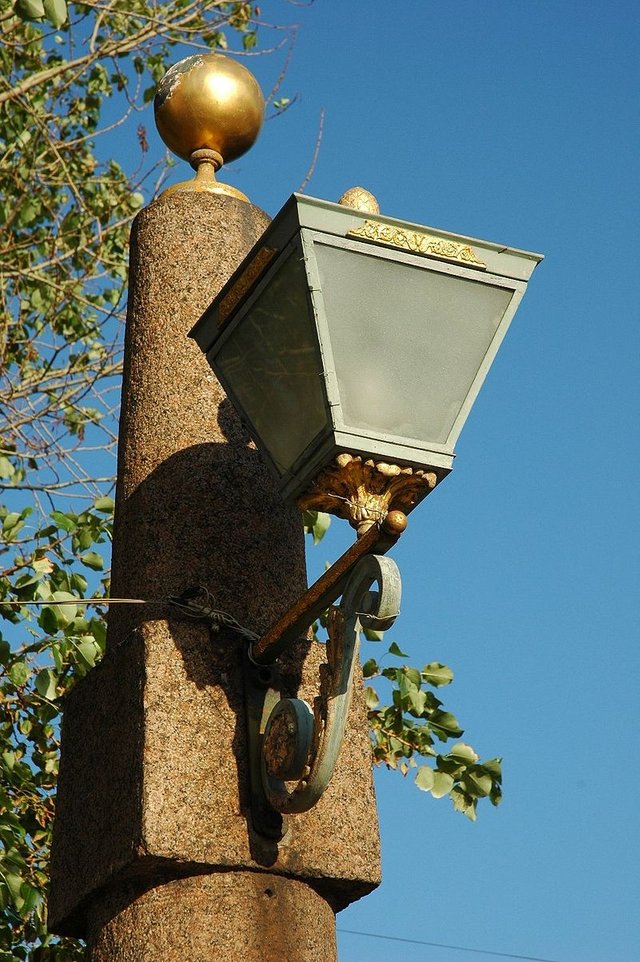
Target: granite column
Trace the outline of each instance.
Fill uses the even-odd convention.
[[[133,232],[113,558],[112,596],[149,599],[149,603],[110,610],[106,658],[70,694],[64,715],[62,759],[53,853],[50,922],[53,931],[88,938],[92,962],[204,962],[212,959],[317,962],[335,960],[335,913],[379,883],[379,848],[364,700],[358,678],[348,732],[332,783],[315,809],[291,818],[286,836],[278,843],[256,834],[249,814],[240,639],[226,630],[215,633],[171,610],[165,600],[191,586],[203,585],[223,610],[254,631],[263,631],[300,595],[306,586],[302,527],[299,512],[285,504],[200,351],[186,334],[266,227],[266,214],[236,197],[197,191],[167,192],[138,215]],[[322,645],[302,640],[283,666],[290,693],[313,701],[324,656]]]

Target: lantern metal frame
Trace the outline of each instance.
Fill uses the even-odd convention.
[[[374,214],[364,214],[336,204],[294,193],[190,333],[198,343],[242,417],[278,480],[283,498],[293,500],[305,493],[323,468],[344,451],[366,459],[434,471],[438,482],[452,469],[455,443],[526,289],[527,281],[542,256]],[[446,277],[485,285],[511,292],[510,300],[468,386],[468,390],[445,439],[437,442],[354,426],[344,412],[344,405],[336,373],[337,366],[317,258],[318,246],[379,259],[381,263],[393,263]],[[304,266],[309,316],[315,324],[325,409],[325,423],[285,469],[277,464],[268,448],[260,441],[260,433],[251,415],[239,400],[232,380],[217,359],[244,320],[292,257],[300,259]]]

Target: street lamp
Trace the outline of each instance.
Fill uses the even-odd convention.
[[[456,441],[520,301],[540,256],[294,194],[191,332],[276,475],[283,497],[308,508],[319,508],[348,518],[361,532],[393,507],[409,511],[452,469]]]
[[[337,204],[293,194],[191,332],[276,477],[283,497],[306,509],[323,510],[348,519],[358,532],[358,540],[266,634],[249,640],[245,660],[245,687],[253,827],[275,840],[284,834],[283,815],[307,810],[317,801],[331,778],[345,728],[361,627],[390,628],[399,610],[400,578],[396,563],[383,556],[405,530],[406,516],[452,469],[455,443],[541,255],[382,216],[372,194],[354,187]],[[196,167],[197,179],[172,189],[205,190],[247,198],[214,179],[218,168],[250,147],[262,123],[262,96],[249,72],[218,54],[191,57],[172,68],[161,83],[156,101],[158,127],[168,146]],[[277,659],[329,606],[327,668],[314,709],[299,698],[282,698]]]
[[[314,805],[331,778],[346,724],[360,627],[390,628],[399,610],[400,578],[396,563],[382,556],[405,529],[406,515],[452,468],[457,439],[541,255],[380,216],[373,196],[357,188],[353,207],[354,190],[339,205],[294,193],[191,332],[277,478],[282,496],[304,508],[327,511],[350,520],[360,539],[279,622],[249,648],[245,670],[254,822],[266,834],[282,834],[278,813],[303,811]],[[280,698],[275,670],[277,658],[342,593],[341,605],[330,613],[328,654],[331,682],[321,718],[301,699]],[[298,782],[292,792],[285,783]]]

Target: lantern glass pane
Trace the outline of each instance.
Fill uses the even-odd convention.
[[[307,293],[308,286],[300,250],[296,249],[255,301],[215,355],[215,362],[224,383],[233,385],[233,394],[280,472],[286,472],[306,447],[326,425],[327,417],[322,386],[322,365]]]
[[[434,271],[385,258],[317,243],[315,248],[345,428],[445,445],[513,294],[511,289],[451,273]]]

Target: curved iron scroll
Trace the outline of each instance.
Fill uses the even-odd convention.
[[[389,629],[399,611],[401,591],[400,573],[394,560],[380,555],[367,555],[356,564],[346,583],[340,605],[329,608],[327,655],[329,669],[314,710],[300,698],[280,698],[271,686],[265,694],[261,715],[259,744],[252,747],[259,750],[259,771],[255,760],[252,765],[252,779],[260,778],[261,784],[252,786],[255,804],[256,794],[262,794],[263,804],[254,807],[254,824],[259,831],[272,836],[277,835],[274,817],[264,819],[265,810],[283,814],[304,812],[316,804],[329,783],[334,771],[344,734],[349,711],[361,628]],[[285,783],[296,781],[292,789]]]

